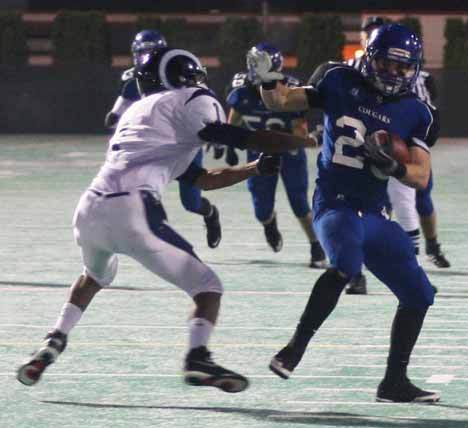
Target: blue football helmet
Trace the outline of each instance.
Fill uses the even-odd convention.
[[[280,50],[275,47],[267,42],[262,42],[254,46],[258,51],[265,51],[269,54],[272,65],[269,71],[273,71],[280,72],[283,67],[284,58]],[[249,81],[255,85],[261,83],[261,81],[256,74],[254,69],[247,60],[247,77]]]
[[[143,57],[141,63],[135,66],[135,74],[140,95],[147,95],[161,91],[184,87],[204,85],[207,75],[206,69],[195,55],[188,51],[180,49],[164,48],[159,50],[150,52]]]
[[[390,24],[382,26],[371,33],[362,61],[361,71],[366,78],[370,81],[373,86],[386,96],[395,95],[399,95],[410,92],[417,78],[421,68],[422,58],[422,44],[416,34],[403,25],[397,24]]]
[[[155,30],[142,30],[141,32],[137,33],[133,41],[131,46],[131,50],[133,57],[133,61],[135,66],[141,63],[144,56],[154,51],[167,47],[167,43],[163,35],[159,32]]]

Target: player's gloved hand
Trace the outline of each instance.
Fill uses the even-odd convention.
[[[317,124],[315,128],[310,132],[309,133],[309,137],[315,139],[317,142],[317,146],[320,147],[323,143],[323,136],[324,128],[322,124]]]
[[[207,154],[212,148],[213,152],[213,158],[216,160],[221,159],[224,154],[225,148],[222,146],[218,144],[214,143],[211,143],[207,144],[206,150]]]
[[[257,162],[256,167],[258,175],[273,175],[278,174],[281,168],[281,155],[268,155],[261,152]]]
[[[232,147],[228,147],[226,151],[226,155],[225,159],[227,164],[231,166],[234,166],[238,164],[239,162],[239,158],[234,148]]]
[[[265,51],[261,51],[254,47],[247,53],[247,62],[248,68],[252,68],[255,72],[262,82],[270,82],[278,80],[282,80],[285,78],[283,74],[275,71],[270,71],[272,67],[271,59],[269,54]]]
[[[199,138],[207,142],[227,145],[243,150],[247,147],[245,141],[255,132],[246,129],[217,121],[217,122],[208,123],[198,134]]]
[[[378,171],[384,176],[393,176],[397,178],[400,178],[406,175],[406,167],[391,156],[391,144],[387,144],[383,145],[378,143],[377,139],[371,135],[365,138],[363,147],[365,156]]]

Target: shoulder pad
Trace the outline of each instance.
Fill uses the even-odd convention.
[[[126,70],[122,73],[121,80],[124,82],[134,78],[134,69],[133,67],[131,68]]]
[[[326,72],[337,66],[354,70],[353,68],[348,65],[338,62],[331,61],[322,64],[317,67],[312,75],[309,79],[307,83],[311,86],[316,86],[324,76]]]

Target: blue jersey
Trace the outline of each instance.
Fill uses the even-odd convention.
[[[378,179],[371,171],[369,163],[365,160],[363,150],[364,137],[382,129],[399,136],[410,146],[417,146],[428,151],[430,146],[434,144],[438,133],[438,121],[436,111],[411,93],[396,97],[384,97],[372,87],[360,72],[347,65],[329,63],[319,67],[311,78],[312,88],[306,90],[311,107],[321,107],[324,112],[324,133],[322,149],[317,161],[318,169],[317,185],[319,190],[316,198],[319,208],[329,206],[341,200],[354,209],[365,211],[380,211],[387,199],[386,192],[387,180]]]
[[[304,112],[274,112],[267,109],[262,100],[258,88],[249,82],[245,73],[239,73],[234,76],[226,101],[227,105],[239,113],[242,117],[242,126],[250,130],[275,130],[287,132],[292,132],[293,128],[293,120],[304,117]],[[287,82],[288,86],[298,86],[300,82],[291,77],[287,77]]]
[[[141,99],[138,89],[135,76],[134,78],[134,69],[133,68],[126,70],[122,73],[121,80],[121,84],[119,92],[119,95],[128,100],[132,101],[136,101]]]

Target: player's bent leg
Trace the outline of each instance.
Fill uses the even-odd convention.
[[[302,358],[309,342],[319,328],[335,308],[341,294],[348,280],[345,275],[332,268],[325,271],[320,277],[315,284],[303,313],[297,326],[294,334],[289,343],[274,356],[271,361],[269,367],[274,373],[284,379],[288,379]]]
[[[190,343],[190,349],[185,359],[184,370],[184,379],[186,383],[198,386],[213,386],[228,392],[239,392],[247,388],[248,382],[246,378],[213,362],[207,344],[217,318],[223,287],[217,275],[197,257],[191,244],[168,225],[161,205],[152,195],[146,194],[143,199],[146,215],[147,224],[140,224],[140,232],[144,238],[136,240],[126,253],[138,261],[155,274],[183,290],[194,300],[196,307],[194,314],[189,323]]]
[[[276,214],[274,211],[275,195],[278,178],[277,174],[272,176],[260,176],[252,177],[247,180],[247,186],[252,198],[252,201],[256,218],[263,225],[265,238],[271,249],[275,252],[281,251],[283,243],[283,239],[278,227]],[[258,153],[248,152],[248,161],[256,160]]]

